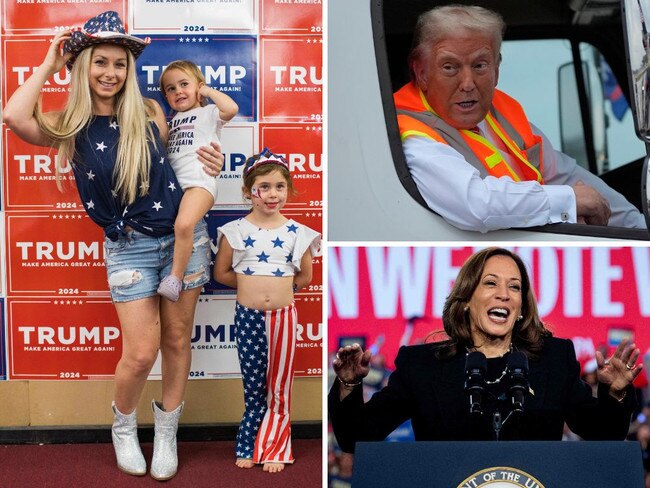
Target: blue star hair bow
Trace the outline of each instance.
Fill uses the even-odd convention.
[[[268,148],[264,148],[257,157],[253,156],[247,160],[244,169],[244,178],[255,168],[262,165],[267,164],[276,164],[284,167],[289,171],[289,164],[283,156],[271,152]]]

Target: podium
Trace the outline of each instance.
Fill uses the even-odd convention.
[[[453,442],[361,442],[356,445],[352,484],[353,488],[407,487],[450,488],[576,488],[645,488],[640,445],[636,442],[609,441],[595,442],[586,441],[564,442],[559,441]]]

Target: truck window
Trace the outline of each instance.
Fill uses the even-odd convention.
[[[563,84],[562,91],[569,90],[566,82],[576,83],[571,46],[568,40],[548,39],[524,41],[504,41],[502,47],[502,58],[498,87],[518,100],[524,108],[529,118],[550,140],[554,147],[572,156],[584,167],[589,167],[583,152],[567,139],[567,131],[582,136],[582,125],[577,99],[575,110],[565,110],[565,120],[561,122],[560,105],[560,78]],[[645,156],[644,144],[636,137],[632,113],[611,70],[598,50],[590,44],[580,43],[580,53],[584,76],[588,83],[587,93],[590,99],[597,160],[597,174],[601,175]],[[575,120],[566,120],[566,113],[574,114]],[[569,69],[562,70],[570,76],[560,75],[562,66]],[[560,130],[562,122],[570,129]],[[563,142],[562,133],[566,136]]]

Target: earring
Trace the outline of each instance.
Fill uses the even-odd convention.
[[[469,306],[467,305],[466,305],[463,310],[465,311],[463,312],[467,312],[469,310]]]
[[[519,315],[517,320],[522,320],[523,319],[523,315],[519,314],[521,315]]]

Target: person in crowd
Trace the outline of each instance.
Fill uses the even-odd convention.
[[[153,479],[164,480],[173,477],[177,472],[176,434],[191,362],[190,340],[195,308],[202,285],[209,280],[210,248],[206,225],[201,221],[194,230],[195,248],[188,264],[180,298],[177,303],[161,300],[156,292],[161,276],[168,274],[172,264],[174,241],[173,226],[182,196],[176,177],[166,158],[167,124],[162,110],[156,102],[142,97],[136,78],[136,60],[148,42],[127,34],[117,12],[106,11],[87,21],[82,29],[65,29],[56,34],[41,65],[13,94],[3,110],[3,120],[11,130],[28,143],[57,148],[62,161],[71,161],[79,195],[89,217],[104,230],[105,261],[110,292],[121,326],[122,354],[115,371],[114,419],[112,437],[119,469],[133,475],[146,475],[147,466],[138,442],[136,408],[147,378],[160,350],[162,358],[162,400],[152,402],[155,425],[154,449],[150,472]],[[42,113],[39,102],[40,91],[50,77],[61,70],[65,64],[71,72],[70,94],[63,111]],[[212,176],[218,175],[224,161],[217,146],[200,148],[198,155]]]
[[[289,197],[296,194],[287,160],[265,148],[260,154],[248,158],[243,169],[243,195],[253,204],[250,213],[217,229],[217,252],[213,274],[216,281],[238,290],[235,310],[235,333],[244,389],[245,410],[236,439],[236,465],[241,468],[249,468],[262,463],[264,471],[275,473],[283,470],[285,464],[293,463],[289,414],[297,327],[297,314],[293,294],[310,283],[312,276],[312,257],[320,255],[320,234],[306,226],[284,216],[281,212]]]
[[[633,437],[634,440],[638,441],[641,449],[642,459],[645,475],[645,486],[650,488],[650,424],[644,422],[639,424],[634,436]]]
[[[645,217],[621,195],[609,187],[599,178],[577,165],[575,160],[553,148],[547,137],[531,123],[518,102],[496,88],[499,76],[500,48],[505,25],[499,14],[477,6],[450,5],[435,8],[422,14],[417,21],[409,63],[411,81],[393,94],[403,149],[411,175],[428,206],[453,225],[463,229],[483,232],[505,228],[519,228],[562,222],[646,228]]]
[[[492,247],[477,252],[464,263],[444,306],[442,319],[446,338],[436,342],[400,348],[388,385],[366,402],[362,399],[362,381],[368,372],[371,355],[357,344],[340,347],[332,364],[337,377],[328,396],[329,413],[334,432],[342,450],[353,453],[356,441],[381,441],[405,420],[411,419],[415,440],[561,440],[565,421],[574,433],[587,440],[625,438],[636,402],[631,384],[643,367],[636,362],[641,351],[624,340],[608,360],[597,352],[598,396],[593,398],[590,387],[580,379],[580,369],[571,340],[555,338],[540,320],[535,299],[525,266],[520,257],[506,249]],[[485,359],[482,389],[481,413],[470,412],[470,400],[465,388],[467,357],[473,352],[481,352]],[[522,409],[516,408],[512,399],[510,366],[515,354],[524,354],[529,362],[529,370],[520,386]],[[497,412],[502,420],[496,429]]]
[[[586,383],[592,388],[592,392],[593,396],[597,396],[598,385],[597,368],[597,363],[595,358],[592,358],[584,364],[582,370],[582,374],[581,379]]]
[[[174,226],[175,239],[173,264],[170,274],[163,278],[157,292],[171,301],[177,301],[182,288],[182,280],[188,262],[192,253],[194,230],[197,224],[214,205],[217,195],[217,181],[205,172],[197,158],[196,149],[212,142],[221,144],[222,127],[238,113],[238,105],[228,95],[205,84],[205,78],[196,64],[186,60],[177,60],[166,66],[160,78],[160,88],[171,108],[176,112],[169,124],[169,139],[167,156],[184,192]],[[207,104],[209,98],[214,104]]]
[[[642,406],[640,410],[634,417],[629,429],[629,436],[634,436],[641,425],[646,424],[650,425],[650,402],[643,402],[642,400],[641,404]]]

